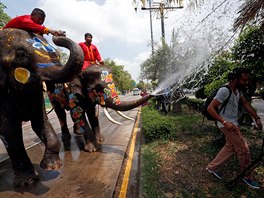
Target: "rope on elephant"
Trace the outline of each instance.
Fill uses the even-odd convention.
[[[55,109],[53,108],[47,112],[47,115],[53,111]]]

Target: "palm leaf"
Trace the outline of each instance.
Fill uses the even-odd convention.
[[[247,23],[251,21],[256,20],[256,18],[259,18],[259,21],[262,28],[264,27],[264,15],[263,11],[264,7],[264,0],[249,0],[242,5],[242,9],[239,11],[239,15],[237,19],[235,20],[234,25],[234,29],[237,30],[241,26],[243,30],[243,28]]]

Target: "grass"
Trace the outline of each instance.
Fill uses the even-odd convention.
[[[191,197],[204,198],[202,197],[223,198],[235,198],[239,197],[256,198],[264,197],[263,188],[259,190],[255,190],[250,188],[240,181],[231,190],[227,187],[227,183],[239,173],[238,161],[234,156],[221,170],[226,179],[224,181],[220,181],[208,173],[205,169],[206,165],[214,158],[221,148],[215,138],[220,134],[212,122],[206,121],[202,126],[202,115],[199,113],[190,113],[186,111],[180,115],[170,115],[164,116],[154,112],[153,108],[144,107],[142,111],[142,117],[143,133],[150,137],[142,147],[142,156],[143,160],[142,175],[142,181],[143,197],[181,197],[186,198]],[[244,135],[248,140],[252,157],[254,159],[259,156],[261,148],[263,135],[252,129],[242,127],[242,130]],[[263,186],[264,184],[264,170],[263,166],[259,166],[254,172],[255,179]],[[166,128],[166,132],[163,136],[161,124],[166,120],[165,125],[171,126]],[[149,130],[153,130],[156,134],[153,136]]]

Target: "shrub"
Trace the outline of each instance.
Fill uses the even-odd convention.
[[[176,138],[176,132],[175,134],[176,128],[172,117],[168,116],[164,116],[160,115],[158,111],[148,108],[143,108],[142,111],[143,116],[142,117],[142,126],[144,135],[147,142],[150,142],[155,140],[164,139],[170,139],[172,140]]]

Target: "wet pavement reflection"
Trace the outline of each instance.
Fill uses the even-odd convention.
[[[134,125],[134,121],[128,120],[119,116],[116,112],[109,110],[110,115],[115,119],[123,123],[122,125],[115,125],[105,118],[105,116],[100,113],[100,121],[101,131],[105,138],[98,151],[93,153],[87,153],[82,150],[83,146],[82,138],[73,134],[71,126],[70,130],[72,137],[70,150],[64,151],[63,147],[61,148],[60,155],[63,165],[59,170],[44,170],[39,167],[39,164],[43,155],[44,147],[42,143],[31,146],[27,149],[28,154],[35,168],[39,174],[40,181],[35,184],[28,187],[18,188],[13,188],[13,172],[11,168],[11,164],[9,159],[3,160],[4,152],[0,150],[1,154],[0,173],[0,197],[17,197],[15,198],[24,197],[30,198],[33,197],[50,197],[54,198],[59,197],[72,197],[81,198],[94,197],[99,198],[112,197],[114,193],[119,174]],[[138,108],[123,113],[126,115],[136,119]],[[50,121],[57,133],[60,129],[57,118],[55,117]],[[31,129],[32,128],[25,124],[24,133],[32,133]],[[35,140],[34,139],[30,142],[34,144]],[[58,134],[59,138],[61,138],[59,132]]]

